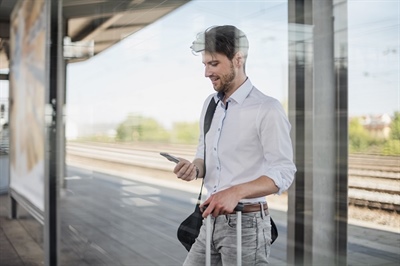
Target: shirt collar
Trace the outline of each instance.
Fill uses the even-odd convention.
[[[249,78],[247,78],[245,82],[228,98],[231,100],[233,100],[239,104],[242,104],[245,99],[246,99],[253,87],[253,86]],[[216,103],[219,99],[221,102],[224,97],[224,93],[222,92],[220,92],[216,94],[215,99]]]

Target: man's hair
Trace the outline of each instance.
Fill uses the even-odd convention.
[[[236,53],[240,51],[243,52],[245,58],[247,57],[249,46],[248,40],[245,34],[240,30],[234,26],[228,25],[222,26],[214,26],[207,29],[203,32],[197,34],[196,39],[193,43],[191,47],[192,51],[197,53],[203,51],[211,53],[218,53],[223,54],[227,56],[229,60],[233,59]]]

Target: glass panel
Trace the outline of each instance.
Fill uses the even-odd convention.
[[[367,262],[374,265],[399,262],[398,248],[391,248],[396,245],[394,241],[398,236],[400,225],[399,207],[400,203],[400,182],[399,178],[400,166],[400,140],[399,136],[400,110],[400,79],[399,38],[400,26],[399,1],[363,1],[349,0],[348,5],[348,17],[349,29],[348,33],[349,47],[349,165],[349,210],[350,224],[356,224],[363,227],[349,226],[349,234],[359,232],[365,227],[373,228],[370,233],[364,233],[361,241],[355,238],[349,238],[349,250],[356,244],[365,251],[357,255],[353,252],[349,252],[348,259],[349,263]],[[383,246],[386,253],[376,254],[376,244]]]
[[[213,25],[234,24],[246,33],[250,43],[250,49],[245,71],[255,86],[266,94],[276,98],[287,108],[287,1],[259,1],[255,2],[217,1],[212,3],[203,1],[192,1],[128,37],[92,58],[83,62],[69,64],[67,70],[67,114],[66,119],[67,151],[67,171],[62,195],[61,216],[62,262],[79,264],[124,265],[182,265],[187,253],[176,237],[176,231],[180,222],[193,211],[201,184],[200,180],[187,183],[179,180],[172,172],[174,164],[160,156],[158,152],[168,152],[179,157],[193,159],[199,134],[198,129],[199,117],[205,98],[213,92],[212,84],[205,78],[201,55],[196,56],[191,53],[190,47],[197,33]],[[286,195],[270,198],[270,208],[278,225],[283,226],[286,222]],[[272,254],[271,263],[286,261],[286,252]],[[135,24],[134,20],[125,23]],[[167,7],[162,4],[159,8]]]
[[[350,202],[358,206],[350,208],[350,212],[359,212],[360,218],[379,228],[395,229],[399,227],[400,216],[394,211],[400,204],[398,178],[390,178],[398,175],[399,169],[400,141],[398,130],[400,105],[399,56],[399,3],[395,1],[376,2],[372,1],[349,1],[349,104],[350,124],[349,128],[350,170],[349,189]],[[368,198],[360,201],[354,199],[356,192]],[[367,208],[372,208],[372,211],[364,212]]]
[[[9,107],[8,109],[9,98],[8,94],[9,94],[8,88],[9,82],[4,80],[0,80],[0,194],[7,193],[9,184],[9,179],[8,175],[9,167],[9,140],[8,113]]]
[[[288,1],[198,1],[190,2],[174,10],[173,1],[162,1],[151,7],[156,1],[64,1],[64,16],[67,20],[69,38],[65,38],[65,55],[68,59],[66,112],[67,162],[66,172],[61,184],[60,206],[61,230],[60,244],[61,265],[181,265],[187,253],[176,237],[177,226],[193,210],[200,187],[200,180],[188,183],[179,181],[172,172],[174,164],[160,156],[158,152],[169,152],[175,156],[192,159],[195,152],[198,133],[199,116],[204,100],[213,90],[209,81],[204,76],[204,67],[199,56],[192,55],[189,48],[197,33],[212,25],[234,24],[245,32],[250,41],[250,51],[245,70],[256,87],[266,94],[276,98],[287,108],[288,82],[288,24]],[[349,105],[349,184],[348,265],[364,264],[379,265],[399,262],[398,246],[400,193],[399,189],[400,115],[399,2],[395,0],[376,1],[350,0],[344,3],[348,5]],[[314,35],[315,11],[321,1],[293,1],[298,8],[305,4],[304,21],[306,27],[293,28],[294,32],[302,31],[307,42],[305,52],[298,57],[300,70],[305,66],[315,67],[315,55],[321,46],[316,45],[323,34]],[[287,209],[287,194],[277,197],[268,197],[270,212],[279,228],[279,237],[272,248],[270,263],[278,265],[286,263]],[[0,193],[8,189],[8,132],[8,81],[0,81]],[[43,241],[43,227],[21,207],[17,226],[27,233],[23,241],[33,256],[19,256],[22,260],[37,259],[42,261]],[[320,229],[325,237],[331,237],[325,225],[317,227],[318,216],[312,223],[304,224],[316,235]],[[317,182],[308,196],[314,200],[334,200],[325,196],[317,198]],[[311,172],[312,178],[327,174],[326,170],[317,165]],[[311,70],[306,81],[311,87],[315,77]],[[309,249],[302,243],[292,243],[307,253]],[[303,108],[310,108],[315,95],[306,95],[311,99]],[[311,240],[307,230],[300,232],[306,240]],[[323,140],[307,148],[327,145]],[[130,10],[131,16],[125,17],[119,11]],[[336,103],[333,95],[327,102],[331,106]],[[335,248],[319,247],[328,253]],[[291,207],[297,208],[300,202],[292,202]],[[5,232],[11,243],[12,232]],[[2,206],[1,211],[3,217],[7,207]],[[8,225],[15,222],[4,218]],[[306,208],[316,208],[310,204]],[[306,211],[305,215],[315,215]]]

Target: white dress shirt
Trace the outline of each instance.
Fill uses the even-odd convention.
[[[293,153],[290,135],[290,124],[280,103],[275,99],[264,94],[252,85],[248,78],[227,100],[227,107],[222,101],[218,102],[211,125],[210,129],[206,136],[206,167],[205,186],[208,192],[208,197],[212,194],[235,185],[251,181],[256,179],[263,175],[267,176],[273,180],[279,189],[278,194],[288,189],[294,178],[296,168],[293,162]],[[200,135],[196,158],[204,159],[204,148],[203,129],[205,113],[212,96],[216,102],[219,100],[216,92],[207,98],[204,104],[200,120]],[[246,203],[253,202],[266,202],[265,197],[250,199],[244,199],[240,201]]]

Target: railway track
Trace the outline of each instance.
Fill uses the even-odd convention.
[[[351,154],[349,157],[349,177],[348,182],[349,188],[348,192],[350,205],[393,212],[400,213],[400,157],[381,156],[375,155]],[[129,145],[98,143],[76,143],[72,142],[67,144],[67,160],[72,160],[75,158],[90,158],[94,160],[111,162],[145,168],[167,171],[171,171],[171,163],[159,155],[160,151],[169,152],[179,157],[184,157],[190,159],[194,157],[196,146],[159,144],[141,144]]]
[[[400,157],[357,154],[353,154],[349,156],[349,203],[352,205],[384,210],[393,211],[400,213]]]

